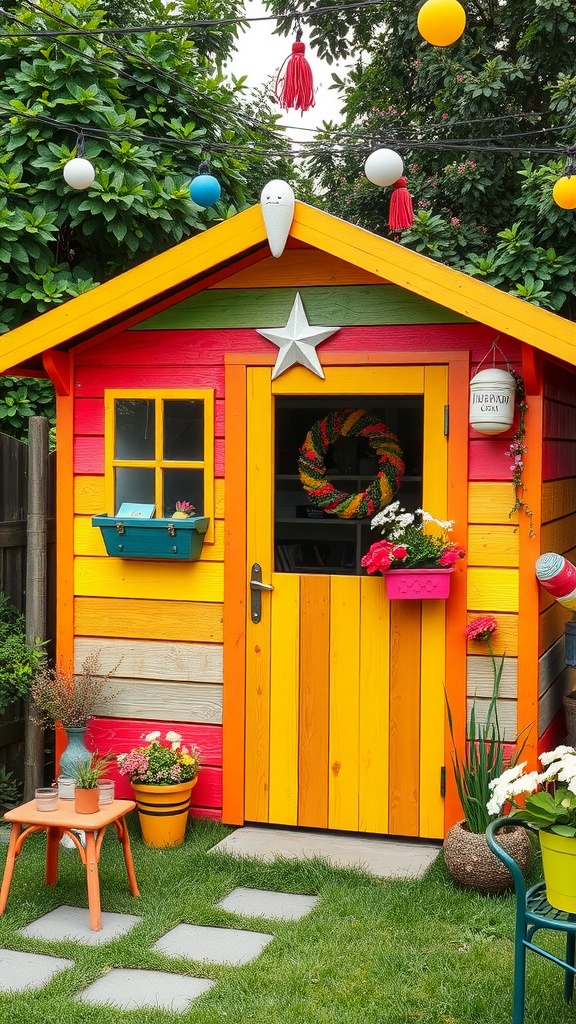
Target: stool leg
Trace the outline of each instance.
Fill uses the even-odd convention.
[[[525,1008],[526,959],[526,948],[523,941],[524,936],[517,933],[515,941],[514,974],[513,1015],[513,1024],[524,1024]]]
[[[98,857],[96,845],[96,833],[90,829],[86,833],[86,845],[85,852],[86,862],[88,904],[89,908],[91,929],[97,931],[102,930],[100,892],[98,868]]]
[[[566,962],[572,966],[575,966],[575,957],[576,935],[572,932],[568,932],[566,944]],[[571,1002],[573,997],[574,985],[574,973],[566,969],[564,981],[564,998],[566,1002]]]
[[[118,838],[122,845],[131,894],[137,897],[140,895],[136,878],[130,844],[128,831],[125,818],[124,817],[119,820],[114,822]]]
[[[49,826],[46,830],[46,884],[52,886],[56,884],[58,875],[58,864],[59,844],[63,833],[62,829]]]
[[[11,829],[11,833],[0,893],[0,915],[2,915],[6,907],[7,900],[11,884],[16,856],[16,849],[18,840],[21,830],[20,824],[12,823]]]

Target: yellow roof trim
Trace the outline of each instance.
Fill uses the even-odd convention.
[[[330,253],[373,274],[503,333],[510,335],[569,363],[576,364],[576,325],[570,321],[534,306],[462,273],[307,205],[297,202],[290,233],[293,238]],[[95,330],[115,318],[129,315],[141,306],[160,299],[164,294],[267,241],[259,204],[250,209],[182,243],[22,326],[0,338],[0,372],[4,372],[49,349]]]

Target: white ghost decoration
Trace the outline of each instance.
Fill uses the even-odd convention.
[[[260,200],[263,219],[271,252],[274,257],[280,257],[283,253],[288,236],[294,213],[295,199],[294,193],[290,185],[282,180],[272,180],[266,184],[262,191]]]

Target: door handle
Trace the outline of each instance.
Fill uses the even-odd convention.
[[[253,563],[251,571],[250,585],[251,597],[251,618],[254,623],[259,623],[261,619],[262,603],[262,591],[273,591],[273,585],[262,582],[262,569],[259,563]]]

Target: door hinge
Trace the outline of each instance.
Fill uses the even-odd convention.
[[[440,793],[441,797],[445,797],[446,793],[446,770],[445,766],[441,766],[440,771]]]
[[[449,423],[450,413],[449,406],[447,403],[444,407],[444,436],[448,437],[449,433]]]

